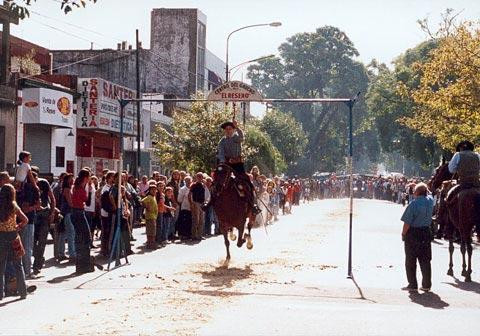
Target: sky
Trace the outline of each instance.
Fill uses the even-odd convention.
[[[360,53],[359,60],[367,64],[374,58],[387,64],[407,49],[427,39],[416,21],[427,16],[435,27],[442,13],[449,7],[461,11],[461,19],[479,20],[480,16],[480,0],[244,0],[240,1],[228,0],[98,0],[96,4],[90,4],[84,9],[77,9],[65,16],[60,9],[60,0],[37,0],[31,7],[31,16],[12,28],[12,34],[50,49],[88,49],[93,41],[95,48],[115,48],[118,42],[125,40],[134,46],[135,38],[135,29],[139,29],[141,42],[147,48],[150,43],[150,12],[152,8],[199,8],[207,17],[207,48],[221,58],[225,58],[226,38],[229,32],[246,25],[278,21],[282,22],[282,27],[262,27],[243,30],[232,36],[230,44],[230,66],[263,56],[278,53],[278,46],[294,34],[313,31],[318,27],[329,25],[338,27],[348,35]],[[237,73],[236,79],[241,79],[242,73],[246,75],[245,67]]]

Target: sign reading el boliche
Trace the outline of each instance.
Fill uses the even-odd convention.
[[[60,91],[43,88],[27,88],[22,90],[23,112],[23,122],[26,124],[41,124],[61,127],[72,128],[73,124],[72,111],[73,113],[73,102],[72,95]]]
[[[130,99],[135,97],[136,92],[125,87],[120,86],[100,78],[80,78],[78,81],[78,91],[81,96],[77,104],[78,108],[77,115],[77,128],[88,129],[99,129],[114,132],[120,132],[120,106],[119,99]],[[136,109],[135,104],[130,103],[124,109],[124,133],[130,135],[136,135]]]

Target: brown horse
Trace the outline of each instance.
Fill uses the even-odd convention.
[[[460,192],[457,197],[443,203],[447,208],[449,220],[447,221],[446,234],[449,240],[449,249],[450,257],[449,268],[447,274],[453,277],[453,257],[454,247],[453,243],[454,239],[454,232],[456,228],[459,233],[460,243],[460,247],[462,255],[462,276],[464,276],[466,282],[471,282],[471,259],[473,250],[472,245],[472,233],[477,219],[478,207],[478,198],[480,193],[478,189],[472,188]],[[448,161],[438,167],[432,179],[429,184],[433,192],[440,187],[444,181],[452,180],[452,175],[448,168]],[[465,255],[466,251],[468,254],[468,269]]]
[[[220,164],[215,171],[213,184],[214,202],[213,206],[220,224],[220,231],[223,235],[227,253],[226,262],[230,261],[230,254],[229,247],[230,243],[228,238],[229,232],[231,240],[236,240],[233,232],[233,228],[238,229],[238,237],[237,246],[241,248],[246,241],[249,250],[253,247],[251,239],[251,230],[252,226],[255,221],[255,216],[245,197],[239,195],[247,186],[243,185],[239,188],[232,174],[234,170],[229,166],[225,164]],[[247,219],[249,219],[247,228],[249,232],[244,234],[245,226]]]

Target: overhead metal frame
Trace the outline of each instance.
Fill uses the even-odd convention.
[[[197,99],[187,98],[165,99],[119,99],[121,108],[120,115],[120,139],[123,139],[123,127],[124,109],[128,104],[134,102],[139,103],[146,102],[171,103],[188,102],[186,103],[202,102],[206,103],[211,102],[247,102],[270,103],[343,103],[347,105],[349,109],[349,154],[348,159],[349,181],[349,224],[348,247],[348,255],[347,278],[353,278],[352,266],[353,212],[353,108],[361,92],[358,92],[356,96],[352,98],[283,98],[277,99],[273,98],[255,99],[237,99],[229,101],[218,99],[209,99],[203,98]],[[120,249],[121,243],[120,232],[122,208],[122,204],[119,191],[118,199],[117,216],[117,223],[114,238],[114,243],[117,249],[116,258],[116,266],[120,266]],[[121,184],[121,177],[123,169],[123,141],[119,141],[120,145],[119,176],[119,187]],[[112,252],[109,263],[108,269],[113,256]]]

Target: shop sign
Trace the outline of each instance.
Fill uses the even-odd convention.
[[[23,112],[23,122],[26,124],[42,124],[62,127],[73,128],[73,120],[72,116],[73,110],[73,99],[72,95],[60,91],[44,88],[28,88],[22,90]]]
[[[227,102],[236,101],[256,101],[258,102],[263,100],[262,95],[253,87],[245,83],[238,81],[229,81],[218,87],[209,93],[207,100],[216,101],[223,101]]]
[[[120,131],[120,106],[119,99],[130,99],[135,98],[136,92],[127,88],[99,78],[80,78],[78,81],[78,91],[82,97],[77,104],[78,108],[77,115],[77,128],[88,129],[97,129],[119,133]],[[136,135],[136,109],[135,104],[130,103],[124,109],[124,121],[123,126],[125,135]]]

